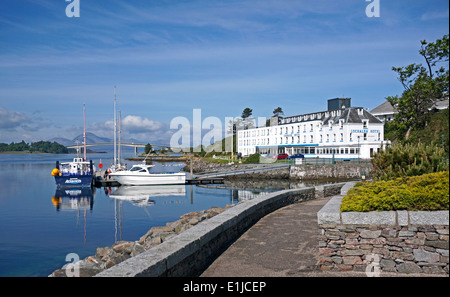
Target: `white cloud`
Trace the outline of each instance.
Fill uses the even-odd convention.
[[[130,133],[136,133],[153,132],[158,130],[162,128],[163,127],[162,123],[156,121],[150,120],[147,118],[143,118],[139,116],[131,115],[129,115],[122,119],[121,124],[124,130],[128,131]]]
[[[10,110],[0,107],[0,129],[14,129],[20,127],[29,123],[30,121],[29,117],[27,116],[23,113]]]
[[[447,10],[443,10],[441,11],[430,11],[425,13],[421,16],[421,20],[424,21],[440,19],[445,18],[449,18],[449,11]]]

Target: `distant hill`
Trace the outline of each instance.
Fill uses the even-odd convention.
[[[114,141],[108,138],[100,137],[90,132],[87,132],[86,135],[86,143],[99,143],[112,142]],[[81,134],[73,139],[74,144],[75,143],[78,141],[79,143],[83,143],[84,142],[84,138],[83,134]]]
[[[78,136],[71,140],[66,138],[60,137],[55,137],[48,140],[50,142],[56,142],[65,146],[74,145],[78,142],[79,144],[83,144],[84,138],[83,134],[78,135]],[[104,137],[100,137],[91,132],[87,132],[86,134],[86,138],[87,144],[94,143],[112,143],[113,139],[108,138]],[[122,139],[123,144],[124,143],[147,143],[136,139]]]
[[[52,142],[56,142],[65,146],[74,145],[78,142],[79,144],[83,143],[84,139],[84,138],[83,134],[78,135],[78,136],[71,140],[66,138],[58,137],[52,138],[47,141]],[[109,143],[114,141],[108,138],[100,137],[91,132],[87,132],[86,135],[86,141],[88,144],[91,143]]]

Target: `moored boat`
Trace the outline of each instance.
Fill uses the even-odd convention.
[[[151,173],[149,169],[155,165],[148,165],[142,164],[140,165],[133,165],[130,170],[126,170],[114,172],[109,175],[111,179],[116,181],[122,185],[164,185],[185,184],[186,182],[185,177],[186,179],[185,173],[181,172],[175,173]]]
[[[87,162],[86,137],[86,126],[85,107],[83,104],[84,130],[83,134],[84,140],[84,158],[82,158],[78,155],[72,162],[65,162],[60,164],[58,160],[56,163],[56,168],[52,170],[51,174],[54,176],[56,183],[58,187],[90,187],[93,185],[95,169],[94,165],[92,161]]]
[[[92,161],[84,161],[83,158],[78,157],[74,158],[72,162],[67,162],[59,163],[59,161],[56,162],[56,168],[50,173],[54,176],[57,187],[88,187],[92,186],[95,169],[94,165]]]

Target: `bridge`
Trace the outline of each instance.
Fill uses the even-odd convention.
[[[120,146],[123,146],[134,147],[135,151],[135,155],[137,155],[137,148],[143,148],[147,145],[146,144],[132,143],[120,143]],[[104,142],[106,143],[90,143],[86,144],[86,147],[96,146],[105,145],[114,145],[114,143],[108,142]],[[84,148],[85,145],[83,144],[78,144],[76,145],[75,145],[65,146],[70,149],[70,148],[74,148],[78,150],[81,148]],[[168,145],[152,145],[152,147],[169,148],[171,147]],[[117,145],[119,145],[119,143],[115,144]]]

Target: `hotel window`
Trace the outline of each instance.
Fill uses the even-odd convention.
[[[320,135],[320,143],[324,142],[323,141],[323,135]]]
[[[343,135],[345,134],[341,133],[340,134],[340,141],[343,142],[344,138],[343,140],[344,136]]]
[[[333,141],[336,142],[336,134],[333,134]]]
[[[297,143],[300,143],[300,136],[297,136]]]
[[[312,133],[313,129],[313,124],[310,124],[310,130]]]
[[[306,143],[306,135],[304,135],[303,139],[303,143]]]
[[[333,121],[329,121],[328,126],[329,126],[329,130],[332,130]]]
[[[352,133],[350,133],[349,136],[349,141],[352,142],[353,141],[352,137]]]
[[[300,129],[300,125],[297,125],[297,133],[300,133],[301,127]]]
[[[341,119],[339,121],[339,125],[340,129],[343,129],[344,121],[345,120]]]
[[[318,125],[319,129],[319,131],[322,131],[323,125],[323,124],[321,121]]]
[[[368,128],[368,120],[364,120],[362,121],[363,123],[363,128]]]
[[[364,133],[363,138],[363,140],[367,140],[367,133]]]
[[[329,142],[329,134],[327,134],[327,136],[326,141]]]
[[[310,135],[310,143],[313,143],[314,138],[313,135]]]

